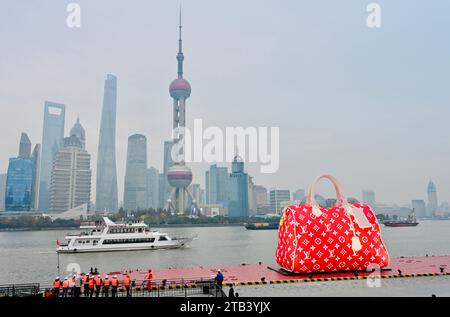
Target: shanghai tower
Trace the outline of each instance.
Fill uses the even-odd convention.
[[[116,124],[117,83],[117,79],[115,76],[108,74],[105,82],[102,114],[99,138],[97,165],[96,190],[96,210],[101,211],[116,212],[118,208],[117,179],[116,168],[116,151],[115,146]]]

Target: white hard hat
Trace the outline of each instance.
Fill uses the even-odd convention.
[[[65,280],[68,280],[67,276],[66,278],[65,276]]]
[[[61,278],[58,276],[57,275],[56,280],[59,280]]]
[[[110,276],[106,275],[105,278],[108,278]]]
[[[217,272],[221,272],[220,268],[219,270],[218,268]]]
[[[117,278],[117,275],[114,275],[114,278]]]

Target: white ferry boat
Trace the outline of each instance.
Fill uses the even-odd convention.
[[[145,250],[162,249],[179,248],[183,247],[194,238],[171,238],[168,234],[155,231],[150,231],[147,225],[143,222],[135,223],[115,223],[106,217],[103,217],[103,222],[99,221],[94,223],[82,224],[80,227],[82,233],[76,234],[69,234],[65,237],[67,244],[59,244],[57,247],[57,253],[72,253],[93,252],[116,251]]]

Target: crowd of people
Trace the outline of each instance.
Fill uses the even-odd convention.
[[[58,297],[78,297],[82,296],[87,297],[111,297],[117,297],[119,289],[122,287],[125,290],[127,298],[132,296],[132,288],[136,286],[136,281],[132,281],[128,273],[125,274],[122,280],[119,280],[117,275],[110,276],[106,275],[102,276],[95,268],[95,272],[91,269],[90,273],[75,274],[64,278],[56,277],[54,281],[52,290],[48,292],[47,296]],[[149,270],[144,281],[147,291],[151,292],[152,286],[153,272]]]
[[[120,281],[117,275],[108,276],[107,274],[102,276],[96,269],[92,270],[88,273],[75,274],[62,278],[56,277],[53,283],[53,288],[46,293],[46,297],[101,297],[118,297],[118,291],[122,289],[126,293],[126,297],[132,297],[132,289],[136,287],[136,281],[131,279],[130,275],[127,273],[124,274],[122,279]],[[141,285],[150,293],[152,290],[152,281],[154,277],[152,270],[148,270],[144,280]],[[224,276],[219,268],[215,277],[215,282],[219,291],[222,291]],[[239,297],[238,293],[235,293],[233,287],[231,287],[228,294],[229,297]]]

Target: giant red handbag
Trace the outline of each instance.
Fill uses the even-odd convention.
[[[315,179],[310,187],[305,204],[299,205],[290,205],[285,208],[281,217],[278,235],[278,246],[276,252],[276,261],[283,269],[295,273],[305,273],[339,271],[353,271],[366,270],[370,268],[385,268],[389,263],[389,257],[388,252],[381,238],[380,228],[377,219],[369,206],[358,203],[347,203],[341,184],[331,175],[321,175]],[[323,178],[329,179],[336,189],[337,199],[334,207],[320,207],[314,200],[316,183]]]

